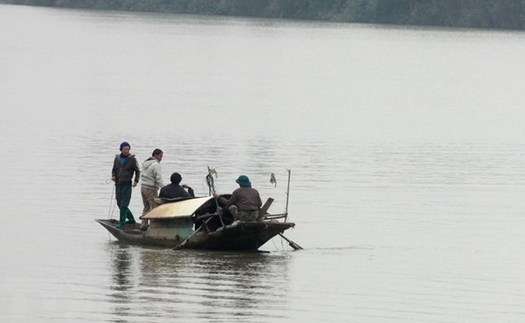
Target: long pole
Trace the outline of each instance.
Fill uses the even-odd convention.
[[[291,169],[287,169],[288,175],[288,179],[286,195],[286,199],[285,214],[285,218],[284,222],[287,222],[288,211],[290,186],[291,173]]]
[[[285,222],[287,221],[288,211],[289,199],[290,189],[291,169],[287,169],[288,175],[288,179],[286,195],[285,217],[284,223]],[[282,233],[279,233],[279,237],[280,236],[289,243],[290,246],[295,250],[303,250],[303,248],[293,241],[284,236]]]

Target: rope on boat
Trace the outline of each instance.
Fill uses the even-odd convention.
[[[210,168],[208,165],[208,173],[206,177],[207,184],[209,188],[209,196],[210,196],[215,193],[216,193],[213,176],[218,177],[217,170],[216,172],[215,168]],[[225,225],[221,214],[219,214],[219,218],[222,226],[224,226]],[[218,212],[219,206],[218,200],[216,199],[215,198],[216,208],[216,212]]]
[[[116,204],[114,198],[115,190],[113,187],[111,191],[112,191],[109,205],[108,214],[108,220],[112,218],[113,216]],[[110,179],[109,179],[104,183],[108,184],[113,181]]]
[[[214,185],[214,180],[210,173],[207,175],[206,176],[206,181],[209,191],[209,196],[210,196],[215,192]]]
[[[108,218],[107,219],[109,220],[113,218],[114,210],[115,210],[116,202],[114,196],[115,192],[115,188],[113,187],[112,186],[111,193],[112,191],[109,204],[108,214]],[[108,240],[111,241],[111,235],[109,231],[107,232],[108,236]],[[113,180],[109,179],[104,183],[108,184],[112,182],[112,181]]]
[[[209,189],[209,196],[216,192],[215,188],[213,175],[215,175],[215,178],[219,177],[218,176],[218,174],[215,168],[212,168],[208,166],[208,173],[206,176],[206,182]]]
[[[293,241],[284,236],[282,233],[279,233],[279,237],[280,236],[289,243],[289,247],[290,246],[295,250],[303,250],[303,248]]]

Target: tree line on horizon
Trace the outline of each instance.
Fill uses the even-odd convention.
[[[525,25],[525,0],[7,0],[6,3],[27,5],[112,10],[167,12],[186,14],[217,15],[273,18],[365,23],[414,25],[421,25],[523,30]]]

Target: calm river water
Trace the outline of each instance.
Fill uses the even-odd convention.
[[[403,27],[70,10],[0,5],[0,180],[0,208],[4,230],[0,237],[0,322],[265,322],[508,323],[525,321],[525,90],[525,33]],[[277,237],[264,246],[261,254],[179,251],[120,245],[93,219],[116,217],[109,180],[112,160],[123,140],[129,141],[140,162],[157,147],[164,149],[163,174],[167,182],[171,173],[178,170],[199,195],[208,194],[204,179],[209,165],[218,169],[217,189],[224,193],[234,190],[236,176],[247,173],[264,198],[275,197],[271,211],[278,213],[285,209],[287,168],[292,170],[289,205],[290,219],[298,225],[285,234],[306,250],[294,251]],[[135,188],[131,207],[137,216],[141,209],[140,191]],[[271,172],[277,174],[277,187],[269,182]]]

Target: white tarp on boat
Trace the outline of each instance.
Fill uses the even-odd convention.
[[[204,204],[208,201],[213,199],[213,197],[206,196],[208,197],[200,197],[162,204],[152,210],[147,214],[140,218],[147,219],[164,219],[182,217],[189,217],[198,209]]]

